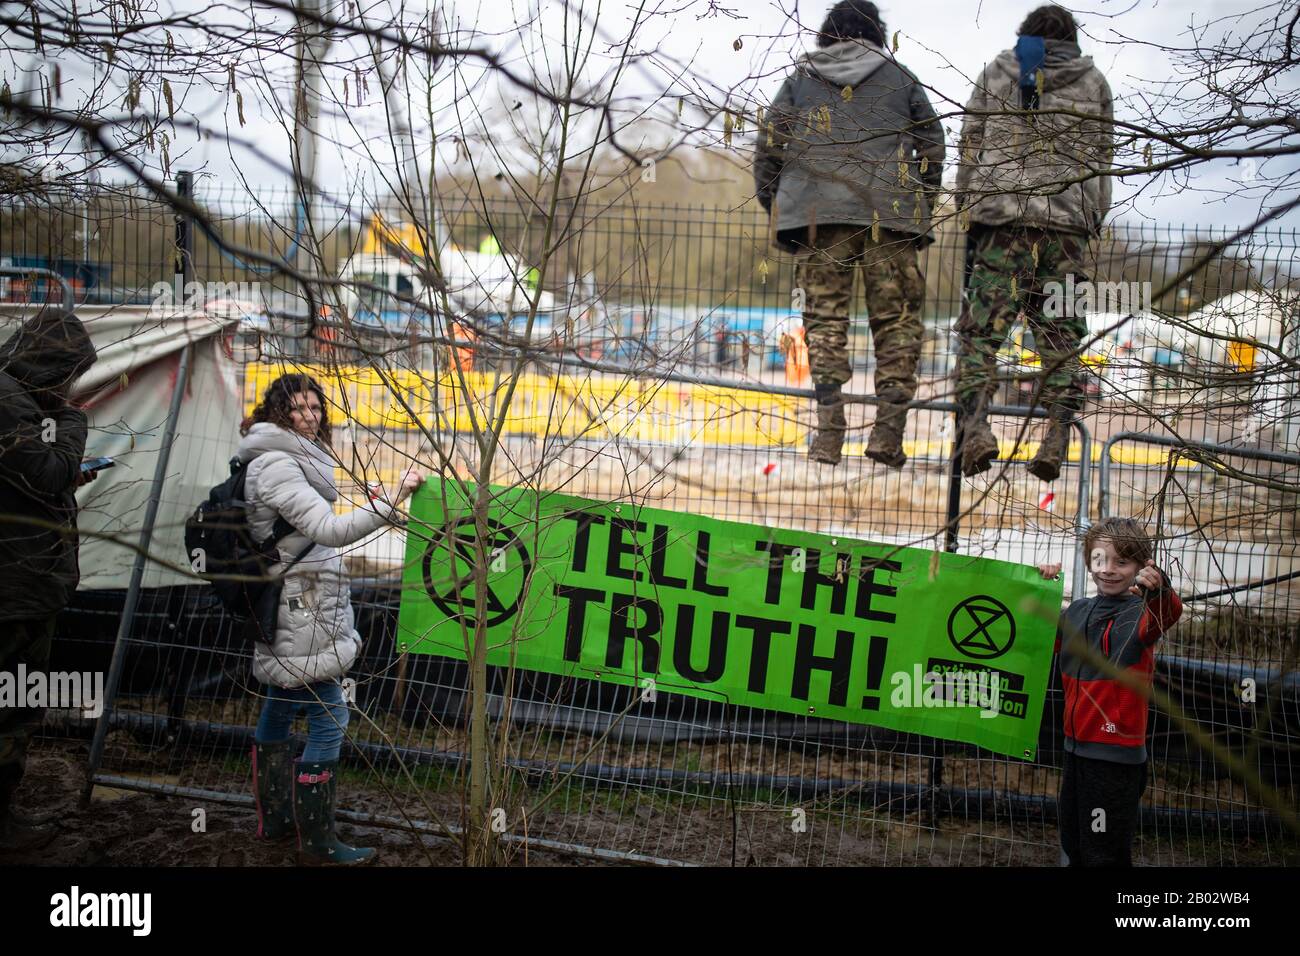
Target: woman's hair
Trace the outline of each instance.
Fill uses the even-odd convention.
[[[1110,539],[1118,557],[1134,561],[1140,566],[1144,566],[1146,561],[1154,558],[1154,544],[1146,530],[1139,522],[1132,518],[1108,517],[1090,526],[1085,535],[1083,545],[1085,558],[1090,558],[1093,548],[1100,539]]]
[[[886,28],[875,4],[866,0],[839,0],[828,13],[819,31],[818,46],[825,47],[842,40],[863,39],[884,47]]]
[[[240,425],[240,435],[246,435],[252,424],[259,422],[269,422],[294,431],[291,414],[293,408],[292,399],[293,394],[314,392],[322,404],[317,439],[323,445],[331,444],[331,428],[328,416],[328,405],[322,388],[310,375],[298,373],[284,374],[270,383],[264,394],[261,401]]]
[[[1036,36],[1041,38],[1078,42],[1077,24],[1070,12],[1061,6],[1054,4],[1047,4],[1030,11],[1018,29],[1018,36]]]

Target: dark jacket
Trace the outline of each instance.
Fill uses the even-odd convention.
[[[96,354],[83,324],[70,312],[48,307],[27,322],[0,347],[0,620],[43,618],[55,613],[69,602],[78,582],[75,484],[86,441],[87,425],[85,413],[68,405],[65,388],[95,363]],[[49,528],[13,520],[14,516],[54,526]]]
[[[861,39],[832,43],[805,56],[783,84],[758,131],[754,171],[757,199],[770,212],[775,203],[777,242],[788,250],[812,223],[875,225],[930,241],[932,201],[940,184],[945,151],[942,127],[916,77],[882,48]]]
[[[1047,39],[1041,89],[1035,109],[1023,109],[1019,58],[1014,50],[1004,51],[983,69],[968,105],[961,136],[956,184],[959,201],[969,212],[971,223],[987,226],[1028,226],[1086,235],[1097,235],[1111,206],[1112,177],[1101,174],[1111,169],[1113,157],[1112,96],[1105,77],[1089,57],[1082,56],[1077,43]]]
[[[1144,685],[1151,686],[1154,669],[1154,648],[1162,634],[1179,619],[1183,605],[1166,580],[1163,588],[1142,595],[1099,596],[1073,601],[1065,611],[1057,643],[1065,699],[1064,724],[1066,750],[1084,757],[1138,765],[1147,760],[1146,739],[1149,700],[1138,690],[1126,686],[1093,662],[1071,652],[1068,645],[1071,634],[1080,633],[1086,636],[1087,646],[1120,671],[1126,671]]]

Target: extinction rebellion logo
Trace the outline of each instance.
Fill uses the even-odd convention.
[[[977,659],[993,659],[1001,656],[1009,650],[1014,642],[1016,630],[1014,619],[1009,609],[999,601],[987,595],[976,595],[962,601],[955,606],[948,619],[947,626],[948,637],[953,646],[962,654]]]
[[[476,594],[472,575],[475,562],[475,530],[473,517],[463,517],[430,541],[423,558],[422,569],[424,587],[431,600],[452,620],[461,620],[468,629],[475,627]],[[487,613],[486,626],[490,628],[510,619],[519,609],[532,566],[532,560],[526,547],[514,532],[499,521],[488,519],[487,525],[491,535],[487,586],[484,605]]]

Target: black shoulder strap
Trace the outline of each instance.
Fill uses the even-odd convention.
[[[315,544],[309,540],[307,546],[287,564],[281,573],[282,578],[311,551]]]
[[[281,515],[277,512],[271,533],[262,543],[261,547],[262,551],[268,551],[276,547],[280,541],[288,535],[298,530]],[[233,472],[239,459],[235,458],[231,462]]]
[[[297,529],[281,515],[277,514],[271,533],[261,544],[260,551],[267,552],[275,549],[280,541]]]
[[[270,543],[274,545],[291,533],[298,530],[281,515],[277,513],[271,534]]]

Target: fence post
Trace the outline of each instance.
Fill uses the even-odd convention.
[[[80,801],[83,808],[89,804],[102,758],[125,657],[126,645],[131,633],[140,599],[143,575],[159,507],[163,482],[167,472],[182,400],[188,384],[192,346],[187,344],[181,351],[178,369],[151,485],[142,528],[117,633],[104,693],[103,709],[96,723],[88,761],[87,774]],[[176,214],[177,265],[182,276],[182,292],[193,271],[193,228],[188,213]],[[177,194],[186,199],[192,198],[192,180],[190,172],[180,172],[177,177]]]
[[[945,536],[945,551],[957,552],[959,544],[958,536],[961,494],[961,458],[964,442],[963,430],[960,410],[953,413],[953,441],[951,453],[946,515]]]
[[[959,403],[958,409],[953,411],[953,441],[950,460],[945,532],[945,551],[956,553],[959,546],[958,530],[961,507],[961,459],[964,442],[964,425]],[[937,829],[939,824],[938,801],[943,782],[944,741],[933,737],[936,753],[931,759],[928,782],[930,798],[929,815],[931,828]]]
[[[950,460],[945,532],[945,550],[954,553],[959,549],[958,531],[961,508],[961,462],[964,443],[964,423],[960,396],[955,394],[956,406],[953,412],[953,441]],[[938,807],[939,794],[943,781],[943,761],[944,741],[936,739],[937,754],[931,761],[929,777],[931,827],[937,829],[939,820]],[[969,307],[968,293],[974,266],[975,245],[968,231],[965,237],[961,294],[959,307],[963,315]]]
[[[193,224],[188,214],[176,214],[175,219],[175,251],[176,255],[174,273],[182,276],[182,297],[184,293],[184,284],[193,279]],[[193,186],[192,173],[185,171],[179,171],[176,180],[177,195],[186,200],[193,201]]]
[[[957,406],[953,413],[953,441],[950,468],[946,518],[945,549],[950,552],[958,551],[958,518],[960,514],[961,484],[961,457],[964,444],[963,423],[960,395],[953,394]],[[969,308],[968,293],[974,266],[975,246],[969,231],[965,235],[962,281],[959,304],[960,313],[964,316]],[[954,375],[961,370],[954,369]]]
[[[1079,432],[1080,440],[1080,462],[1078,482],[1077,507],[1075,523],[1077,532],[1081,537],[1087,530],[1091,523],[1090,516],[1091,452],[1092,442],[1090,433],[1081,419],[1076,418],[1072,423]],[[1072,578],[1072,597],[1076,600],[1085,594],[1087,589],[1087,568],[1085,564],[1081,542],[1074,547],[1075,559]],[[1110,446],[1108,442],[1103,450],[1102,467],[1105,470],[1105,458],[1109,451]]]

